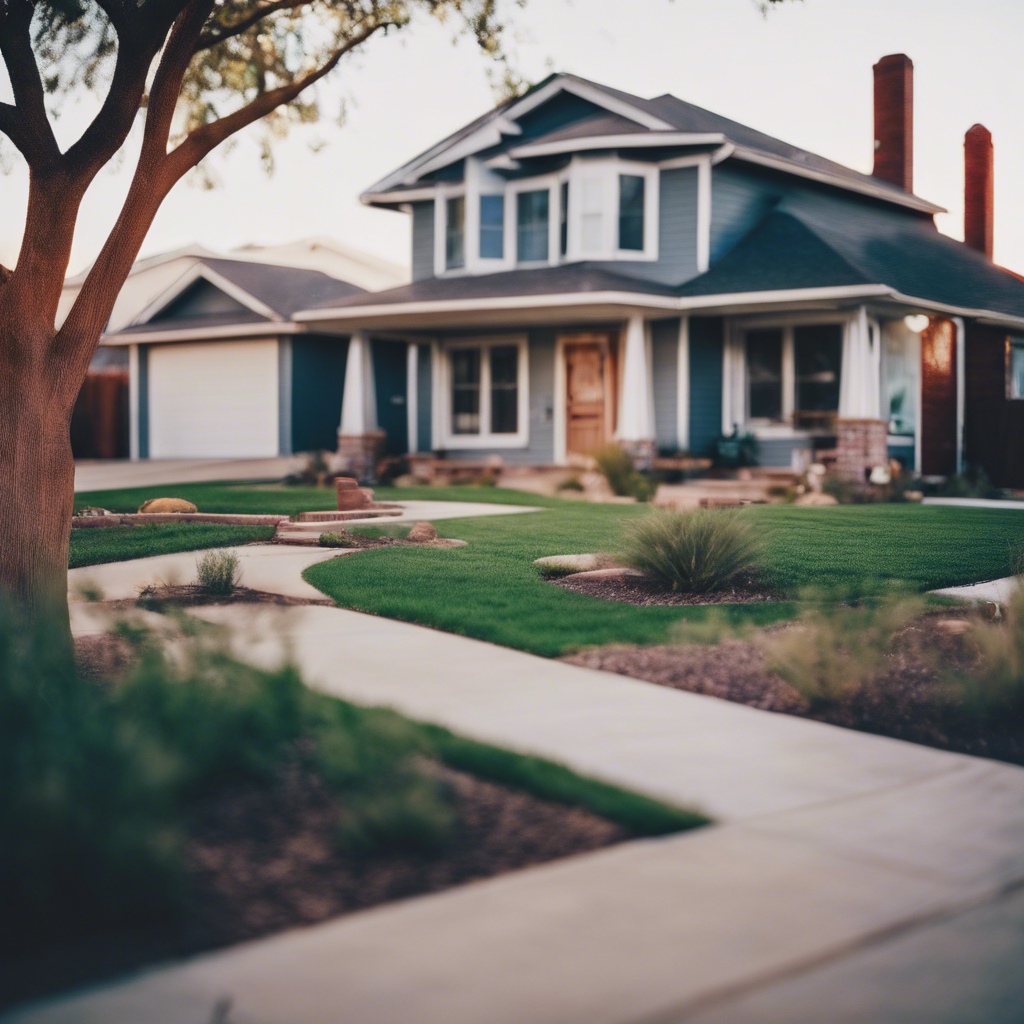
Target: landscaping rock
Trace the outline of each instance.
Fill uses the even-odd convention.
[[[185,500],[176,498],[157,498],[148,500],[139,507],[138,512],[143,514],[162,513],[195,513],[199,511],[194,504]]]
[[[564,577],[562,581],[607,580],[616,580],[632,578],[645,578],[645,574],[639,570],[627,567],[611,567],[575,573]]]
[[[97,507],[86,507],[75,513],[76,516],[85,517],[109,516],[113,514],[110,510]]]
[[[608,567],[608,561],[604,556],[597,554],[578,554],[574,555],[556,555],[535,559],[535,564],[547,569],[574,572],[583,572],[596,570]]]
[[[438,540],[438,534],[436,529],[428,522],[417,522],[412,528],[407,536],[407,540],[414,543],[426,543]]]
[[[337,507],[339,511],[345,511],[369,508],[373,506],[373,490],[358,487],[358,481],[352,478],[338,477],[335,481],[337,500]]]
[[[800,496],[796,499],[795,504],[799,506],[833,506],[839,504],[838,500],[831,494],[815,491],[811,491]]]

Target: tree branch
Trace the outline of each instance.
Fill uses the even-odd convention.
[[[0,20],[0,53],[5,61],[14,96],[17,119],[21,124],[14,130],[20,135],[20,141],[12,139],[31,165],[37,166],[44,162],[58,160],[61,154],[45,111],[45,95],[31,43],[30,28],[34,6],[26,0],[10,0],[6,13]]]
[[[193,130],[180,145],[169,154],[170,168],[176,180],[197,164],[224,140],[297,97],[300,93],[333,70],[344,55],[363,43],[384,26],[385,22],[374,22],[338,47],[321,67],[286,85],[261,94],[244,107],[215,121]]]
[[[221,27],[219,31],[208,31],[201,34],[195,50],[196,54],[228,39],[239,35],[268,16],[278,11],[287,9],[294,10],[309,4],[311,0],[273,0],[275,1],[257,9],[233,24]]]

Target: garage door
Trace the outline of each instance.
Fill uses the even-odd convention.
[[[267,457],[279,454],[278,339],[249,341],[169,344],[151,347],[148,360],[150,457],[158,458],[245,457]]]

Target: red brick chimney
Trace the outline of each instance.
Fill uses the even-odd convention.
[[[893,54],[882,57],[874,67],[874,103],[875,149],[873,175],[891,183],[908,192],[912,192],[913,162],[913,63],[905,54]]]
[[[983,254],[991,261],[993,254],[994,201],[993,170],[993,146],[991,134],[982,124],[975,124],[967,131],[964,142],[965,158],[965,200],[964,233],[965,243]]]

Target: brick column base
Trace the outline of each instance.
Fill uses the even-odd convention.
[[[347,470],[352,477],[363,483],[376,483],[376,469],[385,452],[386,435],[381,431],[362,435],[338,435],[338,455],[347,465]]]
[[[656,441],[652,440],[620,440],[619,445],[631,458],[636,469],[643,471],[650,470],[657,453]]]
[[[872,468],[879,466],[888,466],[888,424],[883,420],[860,419],[837,419],[836,424],[836,474],[846,481],[864,483],[867,479]]]

